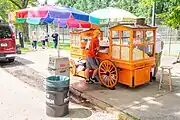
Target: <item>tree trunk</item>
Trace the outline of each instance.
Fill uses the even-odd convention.
[[[29,24],[25,23],[23,25],[23,38],[25,42],[29,41],[29,34],[28,25]]]

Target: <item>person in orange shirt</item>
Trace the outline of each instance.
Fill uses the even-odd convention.
[[[95,30],[93,33],[93,36],[91,41],[90,42],[87,55],[86,58],[86,68],[85,72],[86,76],[86,82],[91,82],[95,83],[93,82],[98,82],[98,80],[94,77],[97,75],[99,64],[99,62],[96,58],[96,54],[97,56],[100,47],[99,44],[99,40],[98,38],[100,34],[100,31],[99,30]],[[90,69],[93,69],[93,74],[91,78],[90,79],[89,72]]]

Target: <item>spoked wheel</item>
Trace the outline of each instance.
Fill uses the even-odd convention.
[[[71,59],[70,62],[70,71],[73,76],[77,75],[76,74],[76,66],[74,60]]]
[[[98,70],[100,80],[104,86],[108,87],[106,88],[114,89],[118,81],[118,72],[116,66],[109,60],[105,60],[101,62]]]

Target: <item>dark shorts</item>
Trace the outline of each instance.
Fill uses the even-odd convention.
[[[37,46],[37,41],[34,40],[32,44],[33,48],[35,48],[36,50]]]
[[[99,66],[99,61],[94,57],[92,57],[86,56],[86,67],[90,69],[97,69]]]

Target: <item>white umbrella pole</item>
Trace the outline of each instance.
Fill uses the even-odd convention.
[[[58,57],[60,57],[60,38],[59,40],[60,36],[60,19],[58,19]]]

